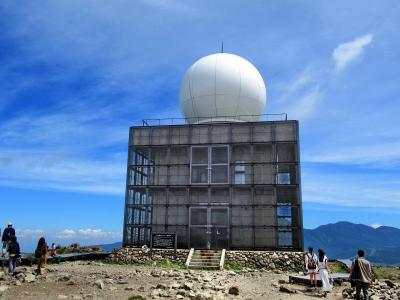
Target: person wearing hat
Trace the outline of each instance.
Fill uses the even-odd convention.
[[[3,257],[8,250],[8,246],[10,243],[13,237],[15,237],[15,230],[11,222],[9,222],[7,228],[4,229],[2,237],[3,247]]]

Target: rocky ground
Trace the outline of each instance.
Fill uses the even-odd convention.
[[[197,271],[174,269],[164,269],[156,267],[133,265],[119,265],[96,262],[77,261],[48,266],[47,271],[44,275],[34,276],[33,268],[25,267],[19,267],[17,276],[11,277],[0,270],[0,298],[13,300],[20,299],[142,299],[192,299],[196,300],[211,299],[308,299],[322,297],[318,290],[312,290],[300,285],[287,284],[288,274],[246,269],[241,271]],[[375,291],[375,299],[399,299],[400,287],[397,283],[380,281],[376,290],[381,297]],[[346,284],[340,287],[335,287],[328,299],[343,299],[342,292],[345,297],[351,293]]]

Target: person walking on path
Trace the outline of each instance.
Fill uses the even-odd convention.
[[[355,300],[361,300],[361,289],[363,292],[363,299],[365,300],[369,299],[368,290],[370,285],[374,280],[374,279],[370,262],[364,258],[365,254],[363,250],[358,250],[358,257],[352,264],[350,271],[350,278],[356,280],[356,293]]]
[[[2,256],[4,256],[7,251],[8,253],[8,247],[12,239],[15,235],[15,230],[13,227],[11,222],[9,222],[7,228],[4,229],[2,237],[3,249]]]
[[[20,257],[20,247],[18,242],[17,241],[17,237],[15,236],[13,236],[11,241],[8,246],[9,260],[9,265],[8,270],[10,274],[14,274],[15,272],[17,259]]]
[[[313,251],[313,247],[309,247],[305,257],[305,264],[308,275],[309,273],[310,279],[310,285],[315,288],[317,284],[317,280],[316,277],[317,273],[318,259],[316,255]]]
[[[322,282],[323,295],[325,299],[326,298],[328,293],[332,290],[332,285],[330,284],[329,277],[329,268],[328,259],[322,249],[318,249],[318,263],[319,275]]]
[[[47,245],[44,237],[41,237],[38,242],[37,249],[36,247],[35,254],[35,258],[39,259],[38,260],[37,274],[43,274],[43,271],[45,267],[47,258],[48,247]]]

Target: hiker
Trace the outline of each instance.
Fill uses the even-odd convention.
[[[59,264],[60,263],[62,259],[61,256],[57,255],[57,248],[55,243],[52,243],[50,250],[50,255],[57,264]]]
[[[43,270],[45,267],[47,258],[47,254],[48,248],[44,237],[41,237],[38,242],[37,249],[36,247],[35,254],[35,258],[39,259],[38,260],[37,274],[43,274]]]
[[[322,282],[323,296],[325,298],[326,298],[328,293],[332,290],[332,285],[330,284],[329,277],[329,269],[328,260],[323,250],[319,248],[318,253],[318,263],[319,275]]]
[[[15,230],[11,222],[9,222],[7,228],[4,229],[2,238],[3,246],[3,251],[2,256],[4,256],[7,251],[9,243],[10,243],[12,239],[15,235]]]
[[[316,288],[317,282],[316,276],[317,274],[318,259],[316,255],[313,251],[313,248],[309,246],[308,251],[305,257],[305,264],[307,272],[310,276],[310,286]]]
[[[50,256],[53,257],[57,256],[56,246],[55,243],[52,243],[51,248]]]
[[[374,280],[374,279],[370,262],[365,259],[364,256],[365,254],[363,250],[358,250],[357,255],[358,253],[358,258],[353,262],[350,271],[350,279],[356,282],[356,295],[355,299],[360,300],[361,294],[361,290],[363,290],[363,295],[364,300],[369,299],[368,292],[369,286]]]
[[[17,259],[20,257],[20,247],[18,242],[17,241],[17,237],[15,236],[13,236],[8,246],[9,260],[9,265],[8,270],[11,275],[15,273]]]

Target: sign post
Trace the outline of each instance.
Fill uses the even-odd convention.
[[[150,249],[150,256],[152,259],[153,249],[153,248],[170,249],[174,249],[174,258],[176,261],[177,255],[177,233],[168,233],[166,232],[160,233],[155,232],[151,234]]]

